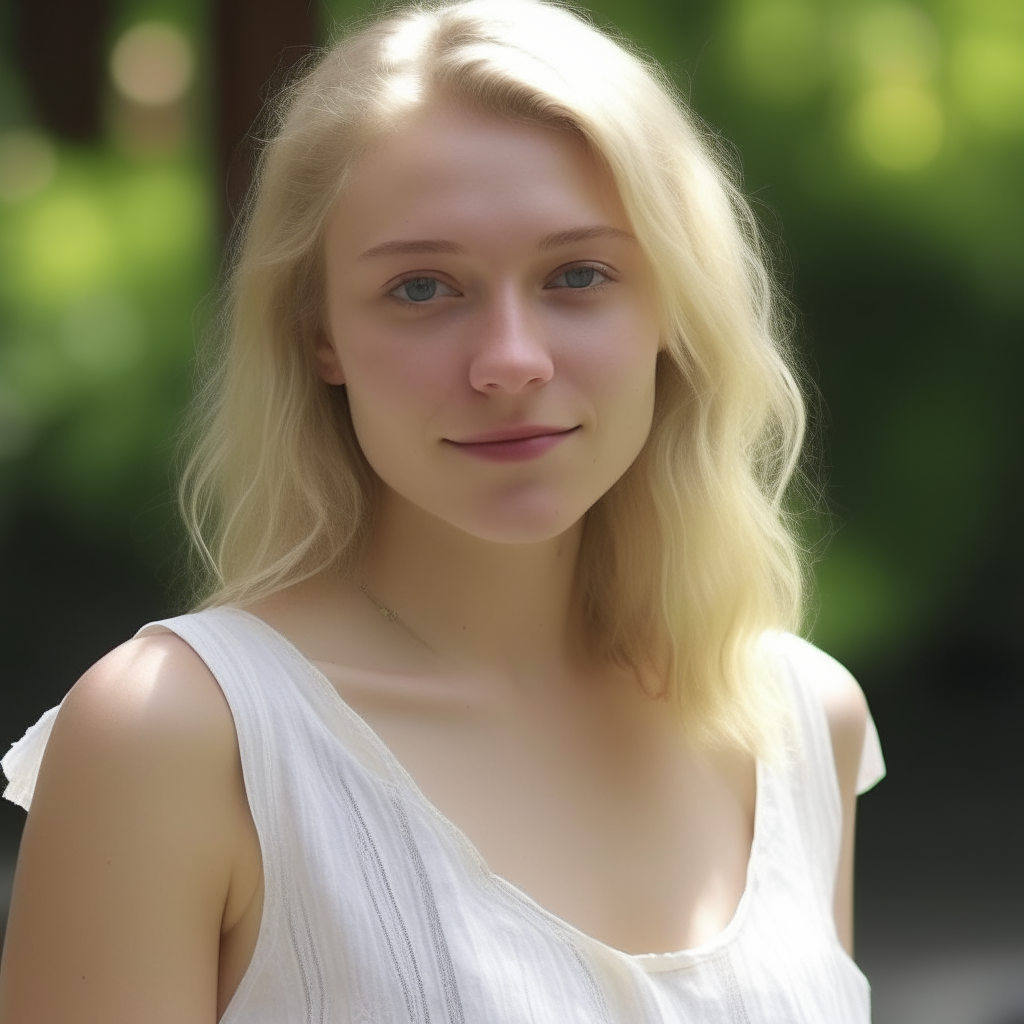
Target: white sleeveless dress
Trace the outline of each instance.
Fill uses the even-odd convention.
[[[841,810],[827,719],[810,680],[817,674],[846,672],[829,657],[793,635],[770,636],[793,692],[803,755],[781,766],[758,764],[755,830],[745,889],[732,921],[715,940],[697,949],[640,955],[626,954],[579,931],[491,872],[468,838],[429,802],[378,736],[341,698],[325,677],[281,635],[245,611],[219,608],[150,624],[140,634],[169,629],[184,639],[206,663],[225,693],[237,730],[245,786],[263,854],[265,907],[252,960],[221,1021],[232,1024],[868,1024],[869,984],[838,942],[831,913],[841,831]],[[10,783],[4,795],[27,807],[56,709],[51,709],[2,762]],[[885,774],[876,733],[870,722],[858,789],[864,790]]]

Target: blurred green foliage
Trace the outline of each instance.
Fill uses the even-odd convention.
[[[192,80],[179,105],[183,129],[169,138],[134,139],[120,123],[116,92],[111,87],[105,108],[109,140],[98,146],[67,145],[47,136],[35,120],[30,100],[18,78],[9,45],[0,50],[0,525],[22,502],[42,503],[85,532],[122,536],[144,504],[164,500],[174,422],[186,397],[197,310],[210,289],[215,267],[214,226],[203,82]],[[155,21],[177,27],[198,53],[206,30],[199,0],[125,1],[114,11],[110,47],[133,25]],[[9,41],[12,10],[4,7],[0,31]]]
[[[830,470],[829,501],[841,525],[817,571],[823,598],[814,636],[844,658],[908,642],[947,615],[979,560],[1003,557],[1020,572],[1024,559],[1007,510],[1020,486],[1020,325],[1024,238],[1020,197],[1024,110],[1024,2],[1017,0],[603,0],[588,5],[599,25],[614,25],[665,65],[699,114],[737,149],[751,194],[778,252],[779,272],[801,308],[800,345],[824,396],[818,426]],[[6,44],[0,48],[0,517],[29,502],[57,508],[75,528],[110,535],[130,533],[142,507],[167,501],[171,441],[188,386],[191,358],[217,265],[206,66],[209,10],[198,0],[120,0],[109,47],[134,25],[154,20],[183,32],[197,69],[172,118],[140,128],[111,85],[107,142],[87,148],[58,144],[41,133]],[[350,0],[329,0],[324,24],[343,23],[373,7]],[[0,33],[10,11],[0,6]]]

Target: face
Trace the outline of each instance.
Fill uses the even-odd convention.
[[[548,540],[570,528],[625,471],[642,448],[651,426],[659,330],[654,282],[613,184],[579,139],[551,129],[521,125],[438,105],[416,114],[408,126],[360,159],[330,217],[325,235],[326,322],[316,353],[323,380],[346,386],[355,432],[369,462],[385,484],[385,501],[400,498],[476,537],[508,544]]]

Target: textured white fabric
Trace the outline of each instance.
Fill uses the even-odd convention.
[[[3,793],[4,798],[28,810],[30,806],[41,761],[55,719],[60,708],[59,705],[46,711],[37,722],[30,726],[22,738],[13,744],[0,763],[5,776],[9,781]]]
[[[778,658],[793,694],[801,754],[780,765],[758,764],[755,831],[745,890],[732,921],[715,941],[688,951],[631,955],[614,949],[563,922],[490,870],[465,835],[428,802],[386,746],[325,679],[286,639],[245,611],[220,608],[150,624],[141,633],[167,629],[184,638],[207,664],[225,693],[237,730],[245,786],[262,850],[265,884],[263,916],[252,961],[221,1021],[227,1024],[644,1024],[868,1024],[869,984],[838,942],[832,918],[832,899],[840,844],[841,810],[828,727],[814,678],[846,671],[833,660],[797,637],[775,634],[766,641]],[[10,795],[27,807],[55,708],[3,760]],[[864,789],[885,771],[873,723],[865,742],[860,781]]]

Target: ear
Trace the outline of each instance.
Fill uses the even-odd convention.
[[[332,342],[326,330],[321,328],[317,333],[314,345],[314,354],[316,361],[319,375],[326,383],[334,385],[341,385],[345,383],[345,377],[340,360]]]

